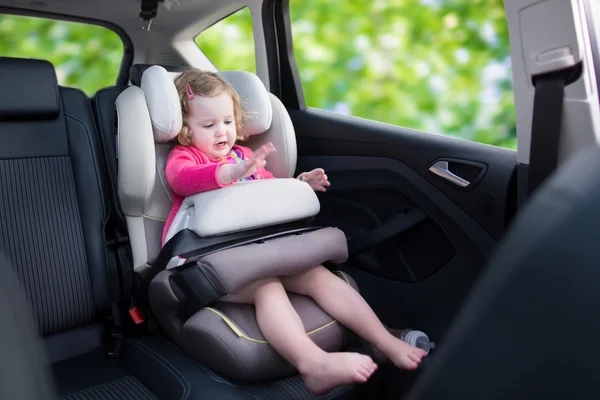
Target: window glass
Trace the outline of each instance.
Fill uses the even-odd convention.
[[[115,85],[123,57],[124,47],[121,38],[114,32],[106,28],[95,25],[39,18],[10,15],[0,15],[0,56],[44,59],[50,61],[55,67],[58,81],[60,85],[75,87],[83,90],[88,96],[92,96],[99,88]]]
[[[219,70],[241,70],[256,73],[255,53],[251,14],[248,8],[244,8],[223,19],[205,30],[195,37],[195,42],[201,50]]]
[[[507,24],[502,0],[375,0],[371,2],[315,0],[311,1],[290,0],[294,52],[307,105],[313,107],[425,131],[450,135],[489,144],[511,148],[516,148],[516,128]]]

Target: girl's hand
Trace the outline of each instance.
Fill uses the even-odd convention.
[[[325,192],[327,187],[331,185],[326,174],[322,168],[317,168],[312,171],[301,173],[298,178],[308,183],[314,191],[318,191]]]
[[[232,165],[230,172],[230,181],[238,180],[250,176],[256,171],[266,166],[266,157],[277,150],[275,148],[270,142],[257,149],[249,159],[239,164]]]

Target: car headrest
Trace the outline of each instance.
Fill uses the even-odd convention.
[[[178,76],[180,72],[169,72],[163,66],[154,65],[143,72],[140,86],[145,95],[154,133],[154,141],[159,142],[167,142],[175,138],[182,128],[182,115],[179,97],[173,80]],[[232,85],[239,95],[246,118],[244,126],[244,134],[248,136],[260,134],[268,130],[272,122],[272,107],[268,92],[260,79],[254,74],[243,71],[221,71],[217,73]]]
[[[58,85],[54,67],[50,62],[43,60],[0,57],[0,120],[42,120],[55,119],[59,113],[59,98]]]
[[[131,66],[129,73],[129,78],[132,85],[139,87],[141,87],[141,80],[144,72],[149,68],[156,64],[135,64]],[[170,72],[181,72],[182,67],[171,65],[167,65],[161,64],[161,66]]]

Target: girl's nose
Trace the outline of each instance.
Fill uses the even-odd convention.
[[[215,132],[216,136],[223,136],[226,132],[224,124],[217,124]]]

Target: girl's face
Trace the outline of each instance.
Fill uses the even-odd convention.
[[[233,101],[230,95],[225,92],[213,97],[204,97],[197,95],[188,103],[189,114],[187,120],[188,126],[192,133],[192,143],[199,150],[212,159],[218,159],[228,155],[236,140],[237,135],[234,114]]]

